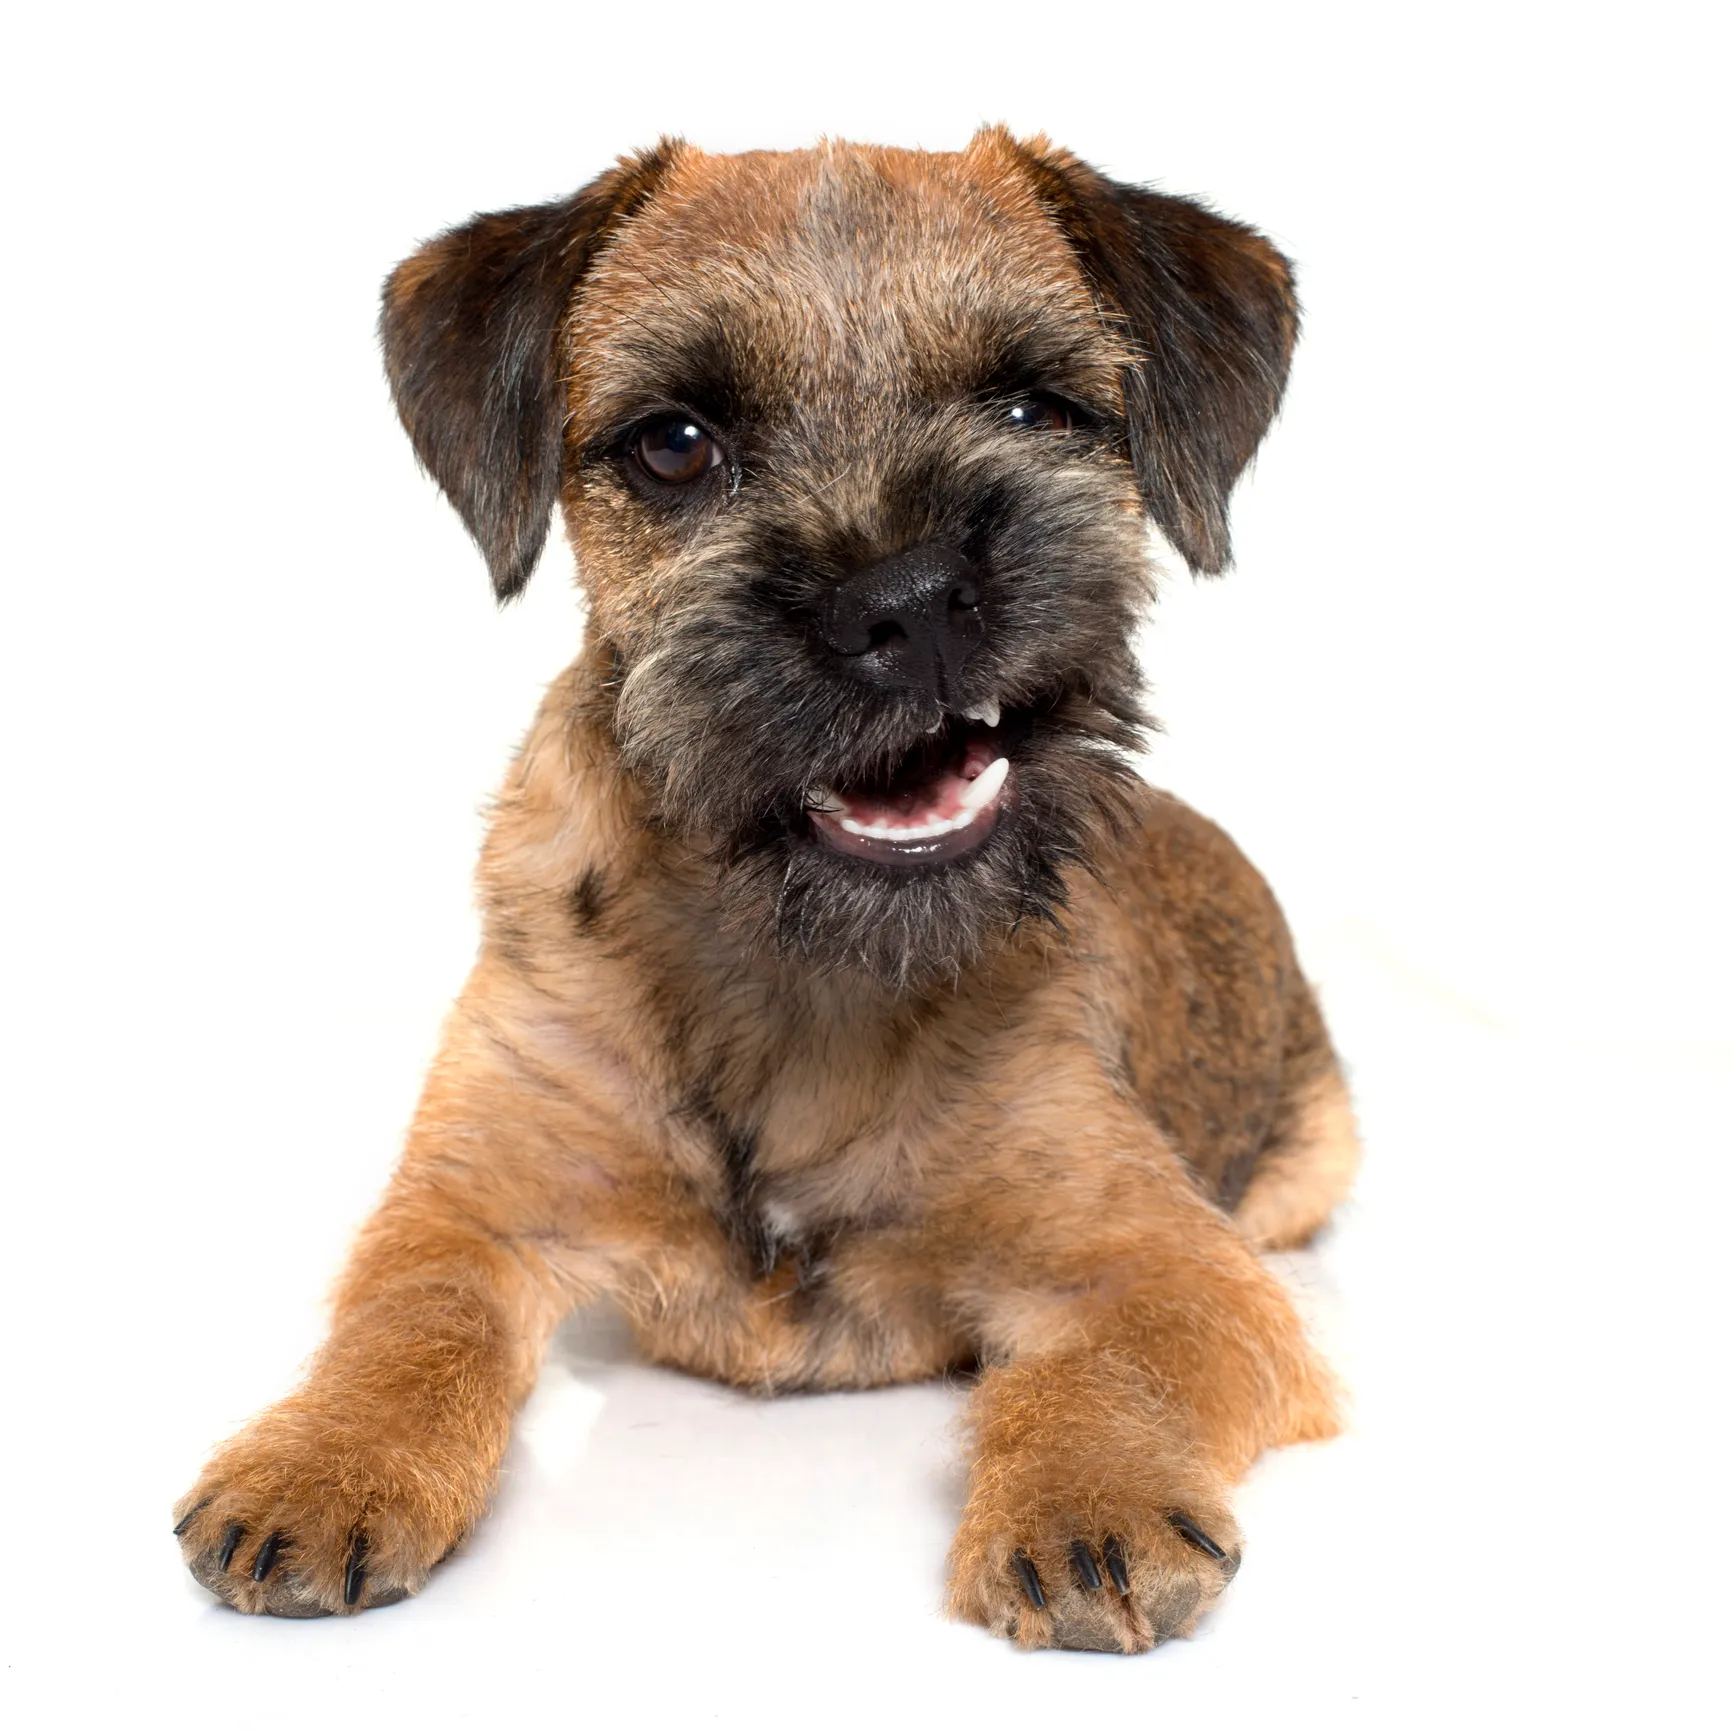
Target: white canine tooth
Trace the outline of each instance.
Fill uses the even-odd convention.
[[[928,735],[934,734],[940,731],[944,722],[944,718],[942,710],[935,719],[924,731]]]
[[[1009,774],[1010,766],[1008,758],[1000,757],[994,760],[964,790],[961,802],[965,813],[971,816],[989,804],[1001,791]]]
[[[843,804],[833,792],[821,786],[816,786],[806,790],[805,803],[808,810],[830,813],[841,812],[844,808]]]
[[[997,728],[1001,718],[1001,709],[997,700],[990,699],[965,709],[963,713],[966,718],[978,721],[988,728]]]

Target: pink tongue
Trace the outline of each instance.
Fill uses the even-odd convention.
[[[911,788],[881,793],[846,793],[840,795],[846,816],[862,825],[917,828],[956,817],[962,809],[962,797],[969,783],[978,777],[997,755],[984,739],[969,740],[960,769],[946,768],[928,781]]]

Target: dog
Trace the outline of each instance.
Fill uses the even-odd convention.
[[[969,1488],[949,1564],[949,1610],[1021,1645],[1138,1652],[1191,1629],[1240,1567],[1230,1489],[1262,1449],[1337,1431],[1338,1390],[1259,1251],[1307,1242],[1349,1189],[1359,1148],[1340,1068],[1273,895],[1221,830],[1139,779],[1131,759],[1146,722],[1130,636],[1152,588],[1148,519],[1197,573],[1229,565],[1228,496],[1279,407],[1298,324],[1291,268],[1267,239],[1197,203],[1111,180],[1047,141],[988,127],[952,154],[853,146],[715,156],[666,139],[559,202],[480,216],[426,244],[388,278],[380,325],[387,373],[409,439],[482,551],[502,601],[524,587],[559,508],[589,608],[579,656],[549,690],[500,794],[478,870],[484,934],[391,1182],[335,1289],[332,1330],[300,1387],[219,1450],[174,1515],[195,1578],[236,1609],[292,1617],[354,1612],[412,1595],[485,1512],[518,1407],[557,1323],[578,1304],[617,1304],[649,1358],[755,1391],[834,1390],[969,1374]]]

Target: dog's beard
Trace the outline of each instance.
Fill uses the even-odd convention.
[[[1069,697],[1033,719],[1014,757],[1014,791],[984,839],[959,858],[929,866],[895,867],[847,857],[813,836],[809,815],[791,813],[733,841],[717,858],[716,888],[721,918],[749,947],[773,950],[811,970],[858,970],[894,993],[917,992],[958,976],[1033,921],[1061,926],[1070,872],[1087,868],[1103,842],[1123,823],[1136,773],[1129,756],[1136,729],[1086,700]]]

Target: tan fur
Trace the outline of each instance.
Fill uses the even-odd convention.
[[[1235,1224],[1250,1243],[1260,1250],[1290,1249],[1308,1244],[1350,1192],[1360,1164],[1361,1148],[1350,1099],[1338,1071],[1330,1070],[1299,1093],[1293,1105],[1291,1126],[1265,1155],[1234,1215]]]
[[[587,648],[549,692],[501,793],[480,866],[485,945],[449,1023],[395,1179],[343,1276],[329,1340],[302,1387],[219,1451],[177,1511],[194,1571],[239,1608],[305,1615],[383,1602],[414,1590],[484,1511],[510,1424],[559,1317],[576,1304],[616,1301],[651,1357],[759,1391],[871,1386],[977,1364],[970,1499],[951,1559],[951,1608],[1020,1641],[1139,1650],[1192,1625],[1238,1564],[1228,1489],[1264,1447],[1331,1434],[1336,1399],[1286,1297],[1251,1248],[1302,1240],[1346,1189],[1356,1144],[1338,1071],[1273,897],[1227,837],[1175,800],[1148,790],[1072,892],[1066,933],[1025,926],[956,980],[914,996],[742,944],[713,916],[714,859],[653,817],[615,742],[616,656],[653,647],[657,610],[678,605],[678,561],[616,496],[587,493],[573,465],[564,507],[595,609]],[[678,159],[656,201],[604,260],[572,311],[571,448],[604,412],[622,322],[665,312],[643,281],[661,250],[709,248],[749,296],[752,272],[798,270],[801,224],[825,221],[831,184],[873,172],[931,201],[931,227],[886,261],[869,317],[919,317],[935,274],[966,283],[985,246],[1012,279],[1094,316],[1087,289],[991,134],[961,160],[901,152]],[[754,1207],[774,1257],[756,1266],[742,1241],[720,1142],[728,1127],[750,1127]],[[1127,1550],[1132,1592],[1091,1599],[1070,1580],[1067,1546],[1110,1536]],[[760,343],[769,375],[825,376],[824,330],[770,321]],[[1033,1611],[1009,1567],[1019,1550],[1039,1568],[1050,1604]],[[1232,1555],[1225,1565],[1184,1542],[1168,1518],[1185,1513]],[[255,1585],[250,1566],[274,1534],[283,1560]],[[866,354],[901,352],[880,333]]]

